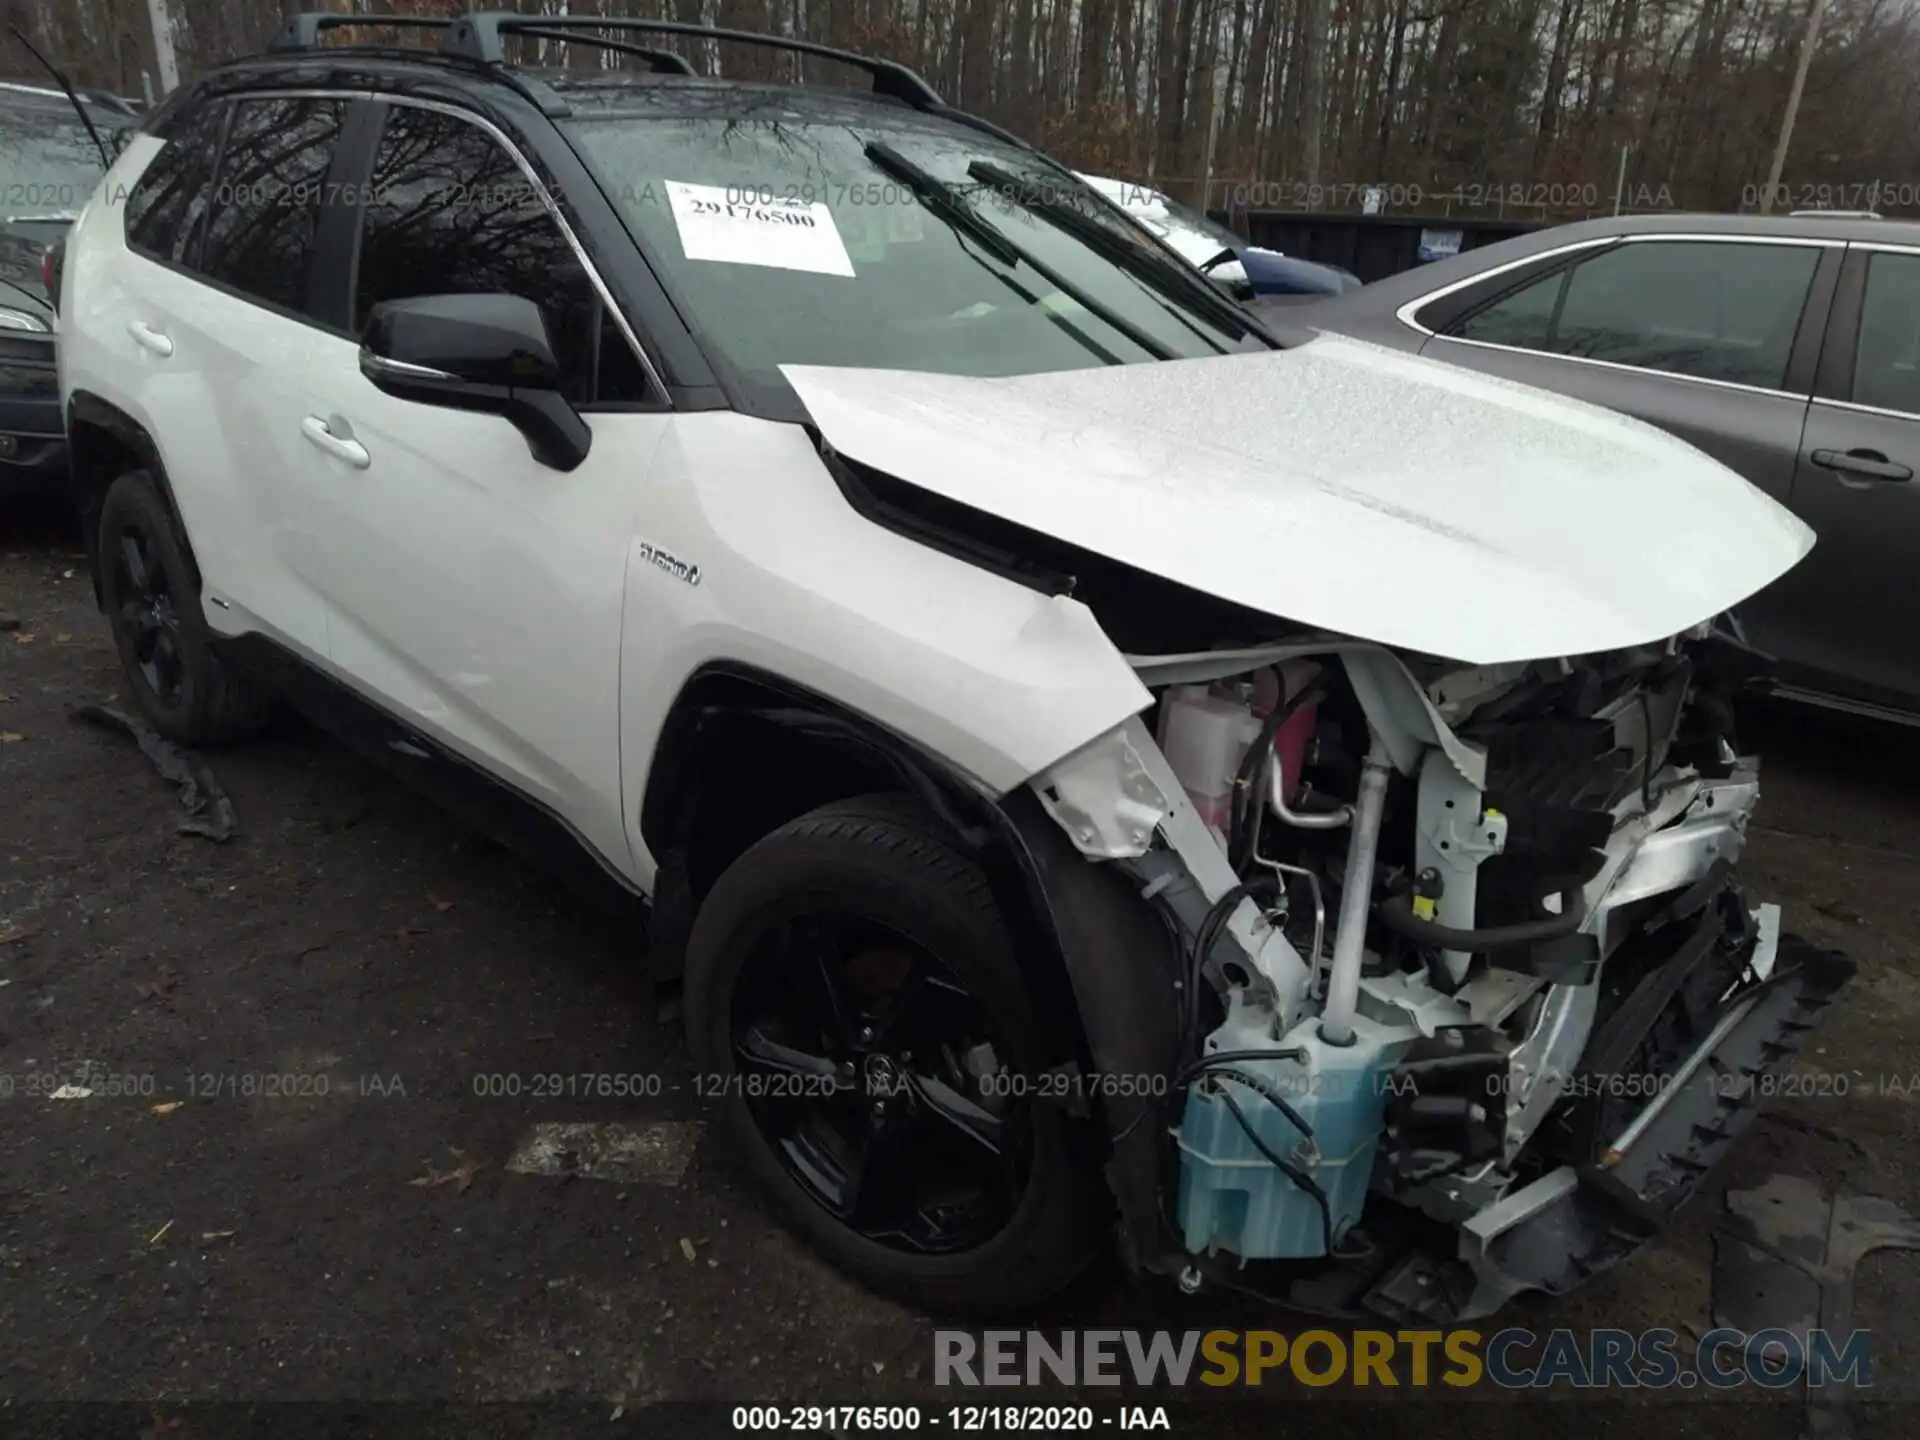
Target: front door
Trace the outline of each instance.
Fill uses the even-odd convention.
[[[375,303],[430,294],[511,292],[540,304],[570,398],[585,413],[594,436],[588,460],[566,474],[535,461],[523,436],[504,418],[401,401],[378,390],[360,373],[358,339],[326,332],[315,339],[305,371],[306,513],[316,535],[335,671],[352,686],[565,821],[618,871],[632,868],[621,811],[618,725],[622,599],[635,512],[670,416],[622,333],[610,320],[582,255],[556,221],[538,184],[494,134],[461,116],[396,100],[387,107],[368,183],[358,191],[350,331],[359,333]]]

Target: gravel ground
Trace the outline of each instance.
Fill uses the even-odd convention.
[[[76,703],[120,700],[118,668],[74,539],[51,519],[1,516],[0,631],[0,1091],[0,1301],[0,1406],[42,1401],[578,1399],[631,1407],[666,1400],[953,1403],[930,1385],[932,1322],[847,1283],[784,1234],[703,1142],[684,1049],[637,975],[632,938],[543,877],[298,724],[210,759],[243,827],[227,846],[178,833],[176,797],[127,738],[71,720]],[[1745,868],[1753,889],[1787,906],[1789,927],[1856,953],[1863,972],[1815,1038],[1797,1094],[1774,1098],[1726,1179],[1741,1186],[1783,1170],[1920,1209],[1920,884],[1920,735],[1779,711],[1757,716],[1767,791]],[[1667,1240],[1566,1303],[1524,1307],[1519,1324],[1625,1327],[1705,1325],[1713,1200],[1701,1200]],[[1856,1322],[1874,1329],[1876,1391],[1905,1398],[1920,1331],[1913,1259],[1889,1253],[1861,1268]],[[1181,1327],[1288,1323],[1202,1298],[1136,1292],[1100,1273],[1037,1324]],[[507,1166],[541,1125],[596,1122],[653,1127],[621,1178],[516,1173]],[[1787,1408],[1744,1404],[1733,1432],[1723,1405],[1666,1407],[1659,1424],[1677,1433],[1795,1433]],[[606,1075],[659,1093],[636,1098],[530,1093],[535,1076]],[[1433,1410],[1340,1404],[1342,1430],[1435,1428]],[[1454,1404],[1442,1429],[1491,1434],[1511,1404]],[[1587,1402],[1581,1427],[1644,1431],[1643,1411]],[[1911,1412],[1861,1416],[1858,1433],[1911,1434]],[[476,1077],[521,1077],[518,1096],[476,1094]],[[56,1083],[80,1079],[92,1098],[51,1100]],[[1331,1392],[1294,1390],[1267,1397],[1324,1402]]]

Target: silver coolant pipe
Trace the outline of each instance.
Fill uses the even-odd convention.
[[[1326,1002],[1319,1029],[1320,1037],[1331,1046],[1351,1044],[1363,963],[1367,922],[1371,906],[1372,885],[1391,762],[1378,735],[1374,735],[1363,765],[1355,804],[1330,968]]]

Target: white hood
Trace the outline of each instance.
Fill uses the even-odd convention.
[[[915,372],[799,366],[781,368],[835,451],[932,492],[1223,599],[1316,628],[1475,664],[1584,654],[1662,640],[1730,608],[1778,577],[1811,549],[1812,531],[1729,469],[1662,431],[1595,406],[1341,337],[1323,336],[1290,351],[982,379]]]

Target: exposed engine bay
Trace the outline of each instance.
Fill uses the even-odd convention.
[[[1789,1063],[1813,1017],[1853,973],[1851,961],[1781,933],[1778,907],[1748,904],[1731,878],[1758,795],[1758,762],[1737,753],[1728,698],[1755,658],[1734,637],[1706,624],[1664,644],[1571,660],[1463,668],[1352,640],[1310,636],[1250,649],[1128,657],[1156,706],[1035,778],[1034,791],[1085,857],[1122,868],[1166,923],[1183,959],[1167,1000],[1179,1010],[1179,1050],[1159,1121],[1160,1226],[1139,1263],[1178,1276],[1184,1289],[1222,1283],[1308,1310],[1433,1321],[1483,1316],[1529,1288],[1561,1293],[1655,1234],[1754,1115],[1768,1075]]]

